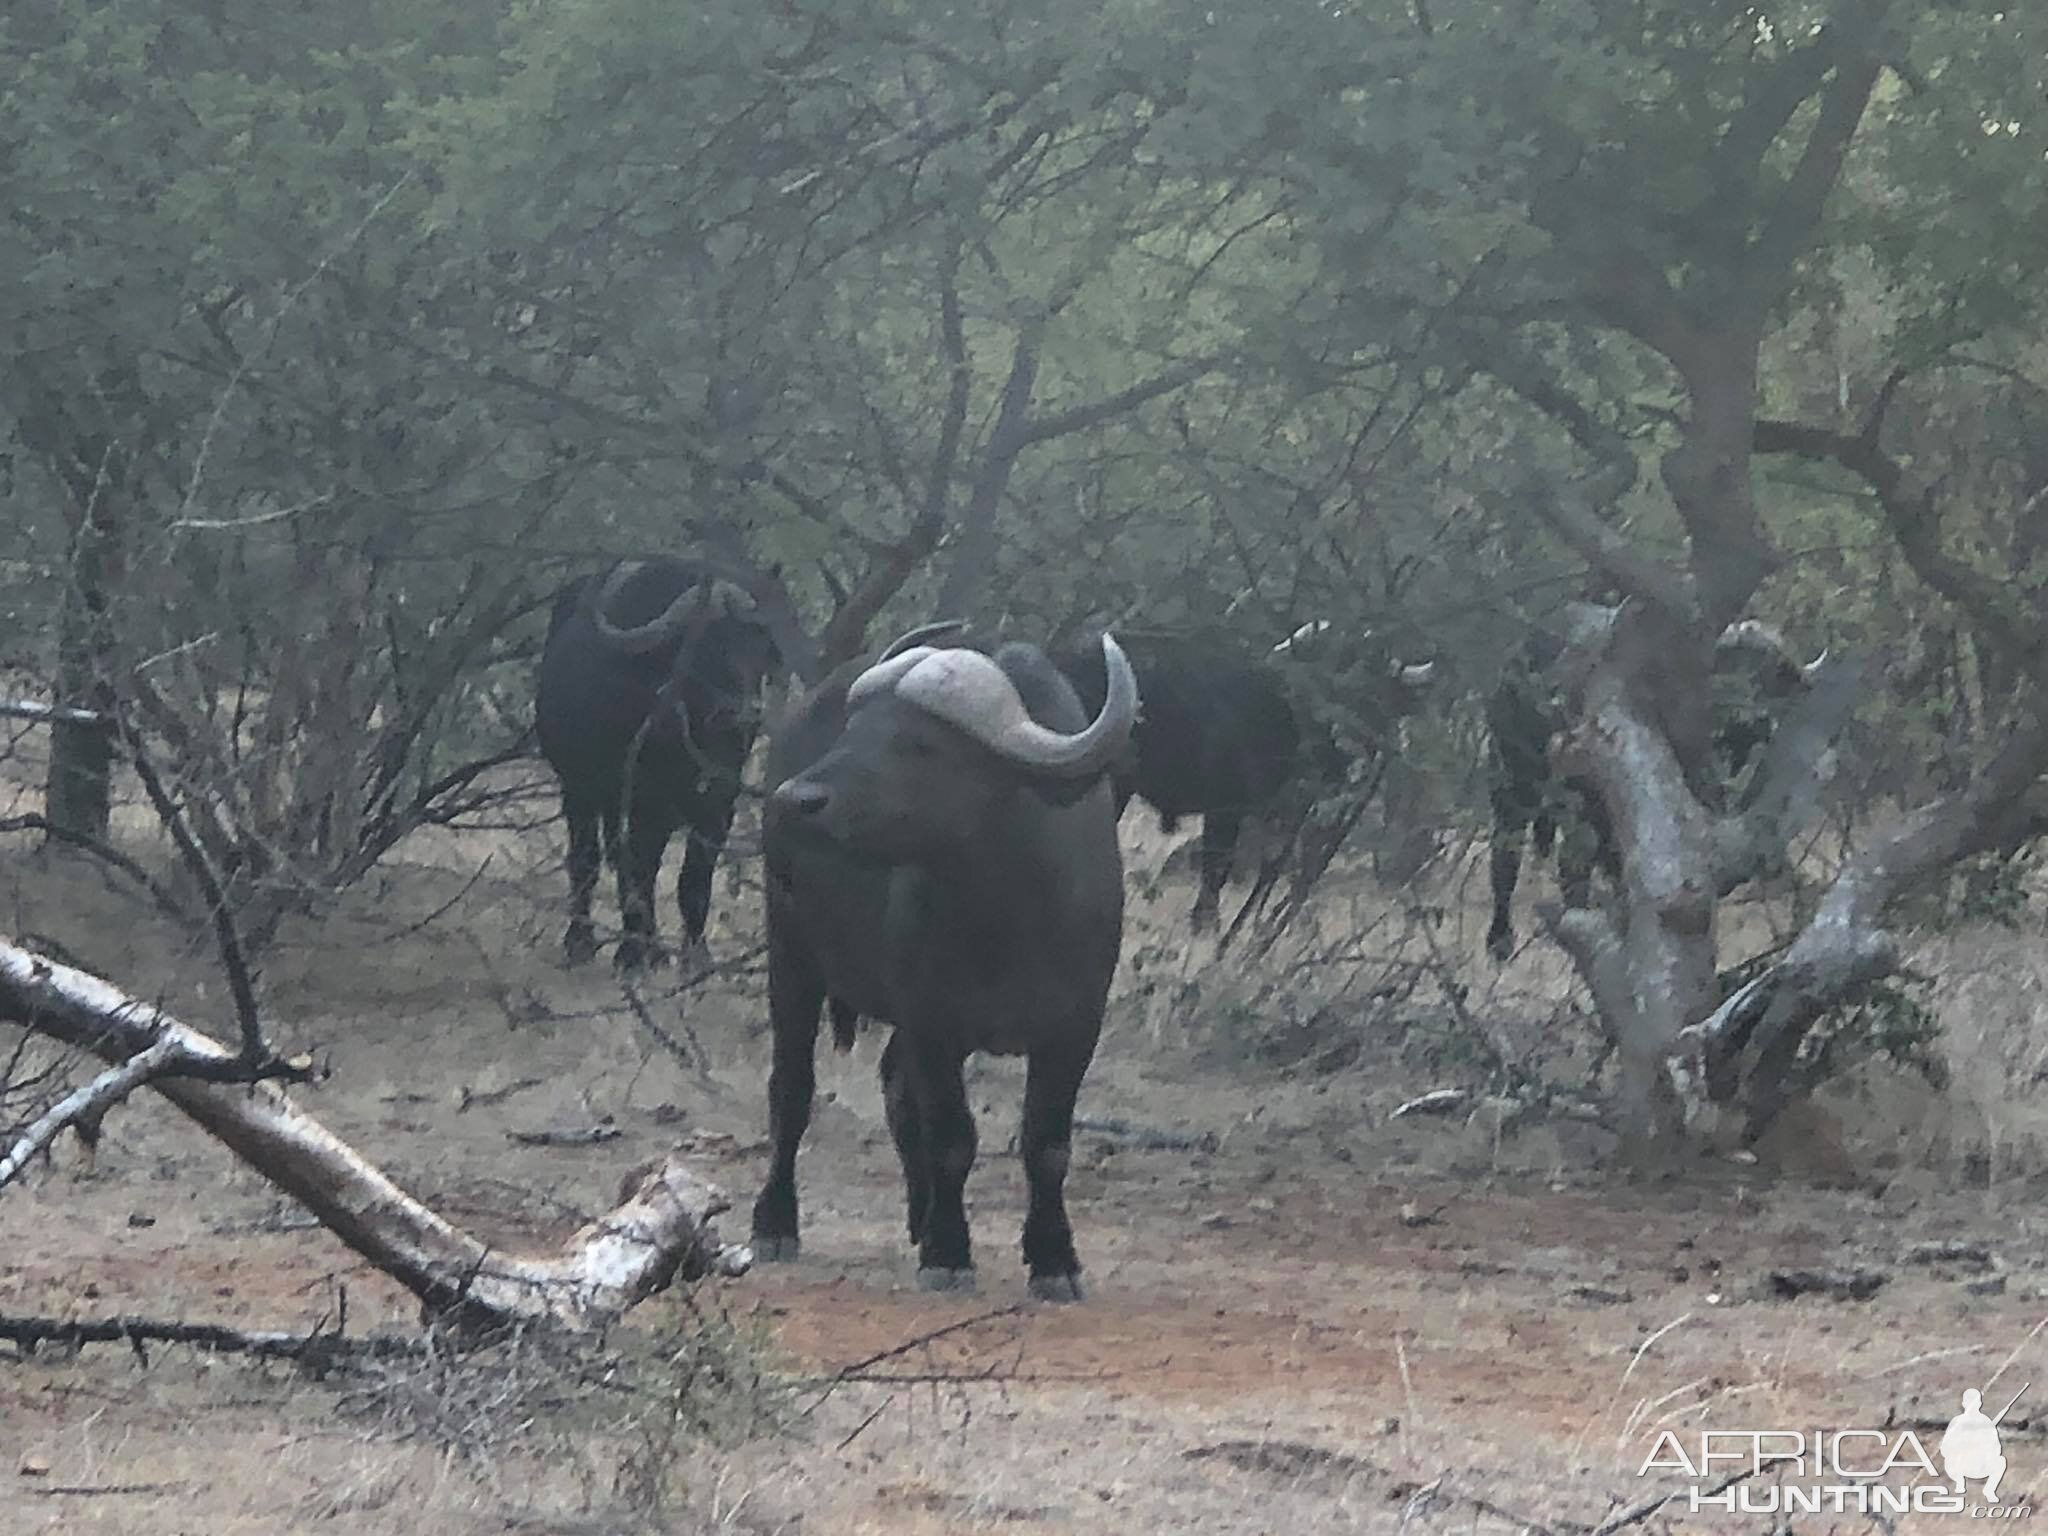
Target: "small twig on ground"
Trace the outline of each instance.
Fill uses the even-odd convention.
[[[642,1028],[689,1072],[706,1089],[715,1089],[717,1085],[712,1075],[708,1054],[686,1019],[678,1021],[686,1045],[655,1021],[636,987],[629,980],[621,980],[620,989],[631,1011]],[[699,975],[690,984],[701,979]]]
[[[866,1381],[873,1367],[955,1335],[995,1322],[1020,1316],[1023,1308],[1013,1305],[973,1316],[923,1333],[842,1367],[829,1377],[806,1384],[818,1394],[802,1413],[814,1412],[839,1386]],[[977,1381],[994,1379],[985,1374],[942,1378],[946,1380]]]
[[[598,1145],[621,1137],[624,1133],[607,1116],[592,1126],[572,1129],[509,1130],[505,1133],[509,1140],[525,1145],[559,1147]]]
[[[47,1486],[30,1483],[21,1485],[27,1495],[42,1497],[140,1496],[145,1495],[156,1496],[183,1491],[188,1485],[169,1482],[95,1485],[55,1485]]]
[[[458,1088],[456,1107],[458,1114],[474,1108],[494,1106],[517,1094],[543,1085],[543,1079],[532,1077],[523,1077],[508,1084],[493,1089],[476,1089],[464,1084]]]
[[[1684,1490],[1676,1490],[1644,1501],[1607,1519],[1593,1529],[1590,1536],[1611,1536],[1622,1529],[1642,1523],[1670,1503],[1684,1495]],[[1765,1468],[1754,1466],[1730,1475],[1712,1487],[1700,1492],[1701,1499],[1711,1498],[1759,1474]]]
[[[835,1453],[846,1449],[880,1417],[895,1400],[893,1396],[885,1399],[863,1419],[835,1447]]]
[[[1187,1133],[1158,1129],[1134,1123],[1120,1117],[1092,1117],[1076,1116],[1072,1122],[1073,1130],[1127,1139],[1143,1150],[1162,1150],[1215,1152],[1220,1143],[1216,1132]]]
[[[1775,1299],[1791,1299],[1808,1294],[1821,1294],[1836,1300],[1867,1301],[1885,1285],[1889,1277],[1881,1272],[1862,1268],[1838,1269],[1804,1269],[1773,1270],[1766,1276],[1765,1293]]]
[[[223,1325],[128,1317],[86,1320],[0,1314],[0,1338],[31,1350],[46,1343],[76,1347],[87,1343],[120,1342],[138,1350],[143,1343],[189,1344],[221,1353],[245,1353],[265,1358],[285,1358],[329,1365],[352,1359],[419,1358],[427,1352],[426,1340],[377,1334],[348,1337],[321,1327],[309,1332],[248,1331]]]
[[[394,932],[380,936],[378,942],[389,944],[412,936],[427,928],[461,903],[481,880],[496,854],[487,855],[458,890],[444,902],[416,921]]]

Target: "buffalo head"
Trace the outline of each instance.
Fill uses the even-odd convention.
[[[1101,640],[1110,689],[1096,720],[1073,731],[1036,720],[1003,662],[972,650],[900,644],[852,681],[846,692],[844,729],[829,751],[774,791],[767,810],[773,827],[825,839],[853,856],[893,863],[935,862],[975,844],[999,817],[1000,805],[1019,794],[1032,794],[1057,805],[1083,796],[1121,754],[1138,711],[1137,682],[1122,651],[1107,634]],[[1052,681],[1071,700],[1063,681],[1029,649],[1021,647]]]

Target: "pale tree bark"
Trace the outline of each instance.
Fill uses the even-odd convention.
[[[1852,855],[1823,895],[1813,916],[1775,963],[1679,1033],[1668,1049],[1670,1075],[1684,1120],[1713,1137],[1752,1140],[1792,1100],[1814,1085],[1799,1069],[1800,1046],[1825,1015],[1900,966],[1898,939],[1884,924],[1890,905],[1919,883],[1976,854],[2007,850],[2048,832],[2048,612],[2022,581],[2000,581],[1943,548],[1935,486],[1884,452],[1879,439],[1903,374],[1895,372],[1855,433],[1772,419],[1753,424],[1755,449],[1834,463],[1865,481],[1909,565],[2021,679],[1998,751],[1968,784],[1911,811]],[[1794,781],[1799,760],[1812,756],[1816,736],[1832,728],[1837,702],[1823,699],[1774,743],[1772,762],[1747,824],[1723,828],[1715,852],[1716,875],[1725,882],[1755,872],[1766,850],[1806,808]],[[1853,691],[1853,673],[1843,670],[1817,693]]]
[[[1692,1120],[1669,1065],[1690,1027],[1720,1006],[1716,921],[1722,897],[1781,862],[1790,842],[1818,809],[1820,788],[1832,769],[1831,745],[1856,698],[1860,669],[1848,660],[1813,669],[1805,696],[1791,704],[1764,756],[1753,791],[1739,809],[1713,810],[1695,793],[1667,733],[1648,717],[1628,687],[1627,671],[1607,653],[1628,643],[1628,614],[1590,607],[1582,610],[1572,652],[1583,701],[1576,726],[1559,753],[1560,768],[1590,777],[1598,788],[1623,855],[1622,891],[1613,905],[1545,913],[1556,935],[1574,959],[1617,1048],[1622,1106],[1633,1130],[1655,1142],[1681,1135]]]
[[[1656,555],[1615,514],[1637,477],[1637,448],[1572,394],[1532,347],[1467,348],[1473,362],[1563,426],[1594,464],[1580,486],[1533,495],[1530,508],[1627,597],[1618,609],[1587,610],[1569,653],[1576,724],[1558,765],[1593,781],[1611,826],[1622,869],[1621,888],[1606,905],[1546,915],[1589,988],[1621,1061],[1620,1104],[1627,1126],[1649,1146],[1682,1139],[1689,1121],[1670,1066],[1687,1030],[1719,1008],[1717,908],[1734,886],[1783,862],[1796,830],[1813,815],[1834,736],[1857,692],[1853,666],[1820,674],[1782,716],[1753,793],[1731,808],[1717,775],[1713,680],[1724,637],[1780,561],[1755,501],[1752,460],[1761,352],[1773,315],[1815,233],[1878,79],[1883,1],[1843,0],[1810,38],[1758,73],[1701,162],[1720,193],[1688,226],[1683,263],[1672,258],[1669,211],[1652,198],[1632,220],[1633,187],[1565,175],[1532,204],[1557,243],[1559,288],[1588,316],[1658,354],[1675,371],[1686,400],[1658,472],[1687,542],[1682,560]]]
[[[1672,1079],[1688,1119],[1710,1135],[1753,1140],[1791,1100],[1812,1087],[1795,1069],[1800,1048],[1811,1028],[1833,1009],[1900,966],[1898,939],[1883,923],[1889,905],[1919,882],[1974,854],[2009,848],[2048,831],[2048,701],[2037,683],[1997,758],[1967,788],[1912,811],[1849,859],[1783,957],[1682,1033],[1672,1054]]]
[[[426,1317],[480,1329],[541,1322],[579,1330],[597,1328],[675,1281],[744,1273],[751,1263],[750,1250],[721,1243],[713,1221],[729,1202],[673,1155],[638,1179],[617,1208],[574,1234],[552,1255],[506,1255],[464,1232],[400,1188],[364,1157],[303,1111],[275,1083],[207,1081],[203,1074],[231,1069],[237,1058],[220,1043],[97,979],[0,942],[0,1017],[48,1038],[91,1052],[118,1069],[145,1056],[152,1060],[105,1091],[125,1093],[143,1081],[304,1206],[349,1247],[419,1297]],[[40,1123],[32,1132],[46,1143],[57,1127]],[[28,1152],[18,1145],[8,1164],[24,1161]]]

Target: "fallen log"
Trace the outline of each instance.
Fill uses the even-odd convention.
[[[599,1327],[675,1281],[745,1273],[752,1252],[719,1242],[713,1219],[730,1206],[723,1194],[671,1155],[642,1174],[617,1208],[574,1233],[556,1254],[502,1254],[430,1210],[301,1108],[276,1083],[224,1084],[178,1074],[218,1069],[235,1055],[209,1036],[92,976],[0,941],[0,1017],[119,1066],[166,1041],[173,1042],[148,1085],[302,1205],[347,1246],[419,1297],[428,1319],[486,1331],[513,1324],[545,1322],[580,1331]]]

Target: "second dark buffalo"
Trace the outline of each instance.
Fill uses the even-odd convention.
[[[621,969],[633,970],[658,957],[653,891],[664,851],[679,826],[689,832],[676,892],[687,942],[700,942],[706,924],[713,873],[729,832],[744,763],[757,733],[763,685],[785,665],[770,622],[749,593],[715,567],[690,560],[627,561],[566,586],[556,601],[540,668],[536,712],[540,748],[560,780],[569,836],[570,918],[564,945],[571,964],[591,959],[597,948],[589,911],[602,862],[609,861],[617,874],[623,931],[616,957]]]
[[[1103,776],[1124,749],[1137,706],[1136,681],[1113,641],[1103,641],[1108,696],[1091,721],[1066,681],[1035,647],[1010,644],[990,656],[965,648],[933,649],[915,632],[866,669],[841,668],[779,734],[771,747],[764,835],[773,1062],[768,1092],[774,1165],[753,1209],[754,1248],[763,1260],[792,1258],[800,1245],[795,1163],[811,1114],[819,1012],[829,998],[843,1045],[858,1014],[894,1027],[880,1062],[885,1105],[905,1180],[908,1225],[925,1289],[966,1288],[974,1277],[963,1191],[978,1143],[962,1075],[965,1057],[979,1050],[1028,1058],[1019,1150],[1030,1192],[1022,1247],[1035,1297],[1077,1301],[1081,1275],[1063,1197],[1075,1098],[1094,1051],[1121,942],[1123,889],[1112,793]]]
[[[1312,638],[1320,649],[1335,649],[1318,625],[1307,625],[1267,655],[1253,655],[1230,641],[1140,631],[1122,637],[1144,701],[1129,752],[1114,772],[1119,814],[1134,795],[1152,807],[1169,833],[1184,815],[1202,815],[1199,888],[1190,923],[1198,931],[1214,925],[1245,822],[1271,811],[1291,786],[1342,783],[1349,764],[1327,727],[1309,717],[1292,672],[1315,664],[1300,652]],[[1372,697],[1359,702],[1382,742],[1427,676],[1428,667],[1399,667],[1374,650]],[[1054,656],[1087,708],[1098,708],[1107,692],[1101,653],[1093,642]]]
[[[1485,946],[1497,961],[1513,952],[1512,899],[1518,880],[1525,833],[1541,858],[1556,850],[1561,895],[1568,908],[1587,905],[1596,869],[1617,883],[1622,871],[1620,854],[1602,799],[1589,779],[1556,771],[1551,741],[1567,722],[1556,676],[1564,646],[1556,638],[1540,633],[1527,644],[1522,659],[1497,686],[1487,702],[1492,822],[1490,860],[1492,915]],[[1799,666],[1776,631],[1755,620],[1733,623],[1719,638],[1713,662],[1714,768],[1722,783],[1734,780],[1770,740],[1783,707],[1805,690],[1817,663]]]

